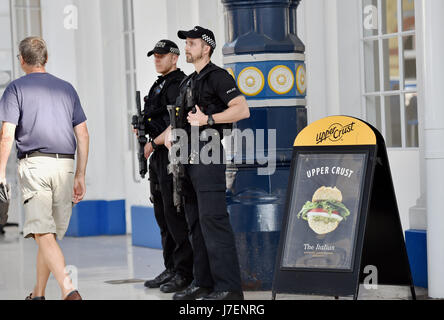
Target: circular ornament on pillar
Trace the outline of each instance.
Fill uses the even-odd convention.
[[[238,87],[242,93],[248,96],[255,96],[259,94],[263,90],[265,83],[264,75],[258,68],[252,67],[247,67],[241,71],[238,77]]]
[[[228,68],[226,69],[228,73],[232,76],[235,81],[236,79],[234,72],[232,68]]]
[[[291,70],[286,66],[282,65],[278,65],[272,69],[269,73],[268,78],[268,83],[271,89],[277,94],[281,95],[286,94],[291,91],[294,86],[295,81],[294,76]]]
[[[306,93],[306,71],[304,66],[303,65],[299,65],[296,72],[296,79],[297,89],[300,94],[303,95]]]

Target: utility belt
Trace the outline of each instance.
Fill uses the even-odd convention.
[[[205,140],[205,136],[202,136],[203,133],[212,134],[213,130],[217,131],[221,139],[225,138],[224,137],[224,130],[229,130],[231,134],[231,132],[233,127],[232,124],[216,124],[212,126],[206,125],[199,127],[199,136],[203,139]],[[191,138],[192,127],[189,124],[185,129],[187,133],[189,138]]]

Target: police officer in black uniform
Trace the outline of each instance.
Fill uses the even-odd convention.
[[[185,79],[181,85],[181,97],[191,86],[193,91],[193,98],[196,104],[195,110],[189,112],[185,119],[183,127],[187,131],[189,139],[189,154],[188,163],[184,165],[184,179],[183,183],[185,211],[191,235],[194,257],[194,281],[188,288],[173,295],[174,300],[189,300],[202,298],[206,300],[243,300],[238,259],[234,236],[227,211],[226,198],[226,186],[224,152],[222,144],[223,130],[230,127],[232,123],[250,117],[249,109],[245,97],[241,95],[232,76],[225,70],[213,64],[210,59],[216,45],[214,33],[197,25],[192,31],[179,31],[178,37],[186,40],[187,63],[193,63],[196,71]],[[199,150],[193,150],[190,132],[192,125],[194,130],[207,133],[208,141],[219,141],[217,146],[220,157],[218,161],[208,164],[198,160],[197,155],[205,144],[203,141],[199,142]],[[166,145],[171,148],[172,133],[169,131]]]
[[[164,145],[164,133],[170,122],[167,105],[174,105],[179,94],[179,85],[186,75],[176,66],[180,52],[176,44],[168,40],[161,40],[156,45],[154,49],[148,53],[148,57],[154,55],[156,71],[161,74],[150,90],[149,95],[145,98],[144,119],[150,140],[145,147],[145,155],[147,159],[151,156],[149,166],[149,173],[151,200],[154,206],[155,217],[160,228],[162,241],[164,262],[166,270],[159,275],[155,279],[146,281],[145,286],[151,288],[159,288],[163,292],[168,293],[180,291],[187,287],[192,281],[193,256],[192,249],[188,236],[188,228],[184,213],[178,213],[173,203],[173,184],[172,176],[168,174],[167,167],[169,163],[168,150]]]

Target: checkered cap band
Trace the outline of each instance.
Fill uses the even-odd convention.
[[[169,46],[166,45],[168,44],[162,41],[160,41],[156,44],[155,48],[164,48]],[[179,55],[180,55],[180,50],[178,48],[170,47],[169,47],[169,51],[174,54]]]
[[[180,55],[180,50],[176,48],[171,47],[170,50],[171,53],[178,55]]]
[[[209,36],[205,34],[203,34],[202,37],[202,39],[206,42],[214,49],[216,48],[216,42]]]

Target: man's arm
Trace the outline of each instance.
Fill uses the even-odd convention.
[[[171,149],[172,145],[172,140],[171,142],[172,136],[172,129],[171,124],[164,132],[162,135],[164,139],[164,145],[169,149]]]
[[[228,104],[228,108],[224,111],[220,113],[214,114],[213,117],[215,124],[233,123],[250,117],[250,113],[248,105],[246,100],[244,96],[241,95],[231,100]],[[197,105],[197,112],[194,114],[190,112],[188,116],[188,121],[191,125],[196,126],[202,126],[207,125],[208,121],[208,116],[203,113]]]
[[[162,132],[159,136],[154,139],[155,144],[158,145],[163,145],[165,142],[166,136],[168,129],[168,128],[163,131],[165,132]]]
[[[216,124],[221,123],[221,124],[226,123],[233,123],[250,117],[250,111],[245,97],[241,95],[231,100],[228,104],[228,108],[223,112],[213,115],[213,118]],[[208,116],[207,119],[208,122]]]
[[[89,152],[89,135],[87,127],[86,122],[84,122],[74,127],[74,131],[77,141],[77,166],[75,175],[74,190],[73,202],[77,204],[84,198],[86,191],[85,177],[88,158]]]
[[[4,121],[0,133],[0,183],[6,183],[6,168],[9,156],[14,142],[15,136],[16,125]]]
[[[154,139],[154,143],[159,146],[164,145],[165,145],[168,147],[166,143],[167,143],[167,133],[168,133],[171,126],[168,127],[168,128],[164,130],[161,134]],[[153,146],[151,142],[148,142],[145,147],[144,151],[145,155],[145,158],[148,159],[154,150]]]

